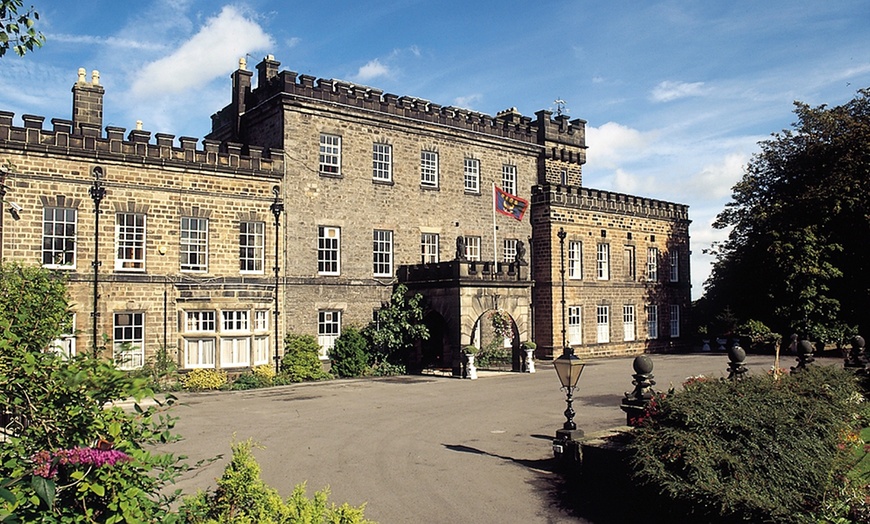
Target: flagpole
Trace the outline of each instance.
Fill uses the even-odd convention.
[[[497,253],[497,241],[496,212],[496,195],[494,182],[492,182],[492,208],[493,230],[493,239],[494,255],[495,267],[493,267],[493,272],[496,272],[498,258]]]

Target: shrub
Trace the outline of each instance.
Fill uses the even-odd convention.
[[[330,352],[331,361],[332,363],[331,372],[340,377],[358,377],[364,375],[368,369],[368,356],[366,351],[368,344],[361,332],[355,328],[350,327],[344,329],[341,334],[336,340],[334,346]]]
[[[407,374],[406,366],[398,364],[394,364],[384,361],[376,365],[372,370],[372,375],[377,377],[392,376],[399,376]]]
[[[224,371],[212,369],[194,369],[182,378],[182,384],[184,388],[193,391],[213,390],[220,389],[226,385],[227,381],[227,375]]]
[[[282,362],[281,375],[290,382],[299,382],[309,380],[322,380],[331,377],[328,373],[324,371],[319,356],[320,347],[315,337],[311,335],[288,334],[285,340],[285,350]]]
[[[749,320],[737,327],[736,334],[748,340],[749,345],[748,349],[755,351],[772,350],[778,346],[782,337],[778,334],[771,331],[763,322],[755,320]]]
[[[478,368],[497,367],[506,363],[510,364],[511,356],[511,348],[506,348],[501,344],[501,340],[498,340],[499,344],[490,344],[480,350],[477,356],[476,363]]]
[[[307,498],[304,484],[297,485],[287,501],[282,500],[276,490],[263,482],[260,477],[260,467],[252,453],[253,444],[250,440],[232,445],[233,455],[222,476],[217,482],[217,488],[214,493],[200,492],[196,495],[185,499],[179,511],[182,522],[191,524],[220,523],[312,523],[359,524],[371,523],[364,518],[364,505],[357,508],[344,503],[340,506],[328,503],[328,487],[315,493],[313,499]]]
[[[230,389],[235,390],[248,390],[263,387],[263,385],[260,379],[252,373],[244,373],[236,377],[230,385]]]
[[[795,522],[798,516],[822,509],[824,501],[834,496],[850,466],[850,451],[840,446],[843,434],[851,434],[867,422],[866,406],[855,399],[861,399],[854,375],[834,367],[814,366],[804,371],[775,380],[769,376],[750,376],[741,381],[695,381],[682,392],[660,400],[654,413],[637,429],[630,444],[636,480],[649,485],[672,502],[671,512],[676,520],[689,516],[696,521],[715,522]]]
[[[252,374],[258,378],[264,385],[271,385],[272,380],[276,377],[276,372],[273,366],[266,364],[255,366],[252,370]]]

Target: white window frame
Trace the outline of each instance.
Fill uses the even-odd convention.
[[[567,311],[568,324],[567,327],[567,343],[572,346],[578,345],[582,345],[582,306],[568,306]]]
[[[250,311],[246,309],[229,309],[221,311],[221,333],[251,333]]]
[[[76,314],[72,312],[70,320],[70,328],[69,332],[60,334],[49,346],[48,350],[61,355],[65,359],[73,358],[76,354]]]
[[[437,151],[427,150],[422,150],[420,156],[421,186],[425,187],[436,188],[439,186],[439,155]]]
[[[342,140],[341,136],[323,133],[320,133],[320,140],[319,165],[319,174],[329,176],[341,176],[341,144]]]
[[[258,332],[269,331],[269,318],[272,313],[271,311],[263,309],[259,309],[254,311],[254,331]]]
[[[341,253],[341,228],[330,226],[318,226],[318,274],[333,276],[340,275]]]
[[[333,348],[335,340],[338,338],[341,332],[341,320],[342,314],[340,310],[320,310],[318,313],[318,343],[321,348],[319,357],[323,360],[329,359],[329,351]]]
[[[392,182],[392,147],[390,144],[374,142],[372,148],[372,155],[373,159],[372,170],[372,174],[373,180],[380,182]]]
[[[596,319],[597,335],[596,339],[598,343],[610,343],[610,307],[606,305],[598,305],[596,308]]]
[[[373,262],[373,275],[377,277],[393,277],[393,230],[381,230],[375,229],[373,232],[373,248],[372,252]]]
[[[679,338],[681,334],[680,323],[680,305],[674,304],[670,304],[670,338]]]
[[[216,344],[216,338],[213,337],[205,338],[196,337],[192,338],[184,337],[183,342],[184,347],[183,366],[185,369],[208,368],[215,368]]]
[[[568,184],[568,172],[565,168],[560,171],[560,182],[562,186],[567,186]]]
[[[503,164],[502,171],[502,189],[506,192],[513,195],[518,195],[517,188],[517,165]]]
[[[647,339],[659,339],[658,320],[658,306],[654,304],[645,306],[645,309],[647,317]]]
[[[510,263],[515,262],[516,258],[517,252],[518,239],[509,239],[503,239],[503,263]]]
[[[77,229],[77,209],[64,207],[44,207],[43,212],[42,243],[42,255],[43,267],[56,269],[74,270],[76,265]]]
[[[250,365],[251,345],[252,336],[222,336],[220,340],[220,368],[246,367]]]
[[[657,247],[648,248],[647,267],[647,280],[653,282],[658,281],[658,262],[659,252]]]
[[[669,278],[670,282],[679,282],[679,253],[677,249],[673,248],[668,252],[669,258],[669,266],[670,271]]]
[[[261,335],[259,336],[254,336],[253,339],[252,355],[254,365],[260,365],[269,364],[271,356],[270,349],[270,335]]]
[[[471,193],[480,194],[480,161],[477,159],[468,157],[464,159],[464,189],[466,193]]]
[[[572,280],[582,280],[582,241],[568,241],[568,278]]]
[[[145,256],[147,215],[140,213],[121,212],[116,214],[115,231],[115,271],[145,272]]]
[[[465,254],[466,260],[476,262],[481,260],[481,242],[482,240],[480,236],[464,236],[465,246]]]
[[[241,221],[239,231],[239,252],[240,274],[264,274],[265,270],[265,222],[259,221]]]
[[[113,317],[113,355],[114,361],[119,369],[128,370],[141,368],[144,364],[145,324],[145,312],[114,312]],[[121,348],[126,343],[130,343],[131,349],[124,353],[124,359],[119,359]],[[127,317],[129,323],[118,324]]]
[[[216,312],[213,310],[190,310],[184,312],[184,327],[185,333],[212,333],[216,332]]]
[[[204,273],[208,271],[209,221],[207,218],[195,217],[182,217],[180,228],[180,270],[183,272],[189,272]]]
[[[440,260],[440,235],[437,233],[421,233],[421,249],[422,263],[438,263]]]
[[[597,280],[610,280],[610,244],[606,243],[599,243],[597,246]]]
[[[636,312],[634,304],[623,304],[623,341],[634,341],[636,338]]]

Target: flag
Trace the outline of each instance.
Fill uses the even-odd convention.
[[[497,186],[493,186],[495,191],[494,200],[495,211],[510,216],[515,219],[521,221],[525,212],[528,207],[528,201],[519,197],[506,192]]]

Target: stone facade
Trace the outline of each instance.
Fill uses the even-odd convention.
[[[2,222],[2,260],[54,267],[68,276],[75,322],[75,336],[66,341],[68,351],[81,352],[93,350],[93,303],[95,246],[99,249],[97,320],[97,346],[104,346],[103,334],[111,340],[101,351],[109,357],[113,340],[125,339],[136,347],[127,364],[135,367],[164,347],[183,364],[193,360],[184,353],[194,342],[213,352],[203,362],[221,366],[221,340],[228,344],[271,347],[274,286],[270,261],[275,248],[270,207],[273,186],[283,182],[283,152],[252,147],[242,156],[240,147],[204,140],[202,149],[196,149],[197,139],[182,137],[178,146],[171,135],[158,135],[153,143],[148,132],[133,129],[125,139],[125,129],[108,127],[104,136],[101,131],[102,87],[82,82],[83,73],[74,87],[74,121],[52,120],[53,129],[43,129],[43,118],[24,114],[24,127],[13,126],[13,114],[0,111],[0,160],[6,167],[4,209],[10,201],[20,205],[21,211]],[[240,226],[243,222],[263,224],[259,270],[242,273],[239,258]],[[192,255],[181,255],[192,243],[181,238],[184,219],[200,219],[202,236],[193,269],[181,267],[184,259],[190,262]],[[215,327],[193,333],[187,328],[186,311],[215,311]],[[248,328],[222,333],[219,325],[223,311],[248,318]],[[100,173],[105,195],[100,202],[99,232],[95,231],[95,203],[91,196],[95,171]],[[254,318],[266,314],[266,325],[254,326]],[[270,362],[271,351],[257,360]],[[142,217],[139,231],[132,217]]]
[[[688,344],[685,331],[690,307],[689,224],[687,206],[593,189],[556,185],[540,185],[533,188],[532,222],[535,233],[535,255],[538,263],[534,264],[535,335],[540,356],[559,356],[564,328],[566,345],[573,347],[578,355],[602,356],[682,349]],[[562,299],[563,281],[565,306],[563,315]],[[560,230],[564,232],[564,238],[559,238]]]
[[[280,64],[269,56],[257,66],[257,88],[243,61],[232,75],[231,103],[212,116],[212,131],[197,150],[197,139],[133,130],[102,126],[102,89],[96,73],[88,83],[82,70],[73,88],[73,121],[52,119],[53,129],[43,129],[44,118],[23,114],[24,127],[15,127],[12,113],[0,112],[0,163],[9,164],[6,201],[19,203],[24,211],[13,221],[0,222],[2,260],[41,264],[47,251],[70,277],[80,352],[90,348],[95,238],[99,240],[98,333],[133,340],[144,347],[136,362],[150,358],[165,344],[183,367],[245,367],[270,361],[276,325],[279,339],[289,332],[317,335],[327,349],[342,327],[366,325],[400,280],[431,294],[443,333],[442,364],[454,365],[461,346],[475,341],[474,328],[491,309],[509,310],[517,337],[537,340],[539,357],[557,357],[561,346],[559,227],[566,229],[568,242],[583,241],[583,278],[566,278],[566,304],[583,309],[580,354],[623,354],[670,347],[681,337],[670,337],[670,307],[689,305],[688,222],[686,206],[582,188],[582,166],[586,161],[585,121],[542,110],[530,119],[511,109],[492,116],[343,82],[278,70]],[[531,202],[522,221],[493,212],[493,185]],[[651,246],[660,250],[659,273],[668,275],[669,253],[676,253],[678,279],[645,280],[646,254]],[[278,231],[279,323],[274,322],[275,223],[270,207],[279,197],[284,206]],[[104,189],[98,235],[94,235],[93,169],[101,168]],[[617,314],[628,304],[635,305],[635,340],[625,340]],[[593,278],[597,243],[610,245],[608,278]],[[661,329],[656,339],[647,337],[643,313],[650,304],[658,304]],[[595,307],[610,307],[609,342],[598,342]],[[519,279],[500,274],[525,247],[530,265],[515,270]],[[624,274],[623,249],[635,248],[636,271],[632,279]],[[465,269],[461,276],[430,278],[453,260]],[[72,221],[72,240],[48,231]],[[56,248],[70,240],[72,255]],[[57,210],[75,210],[71,215],[51,215]]]

